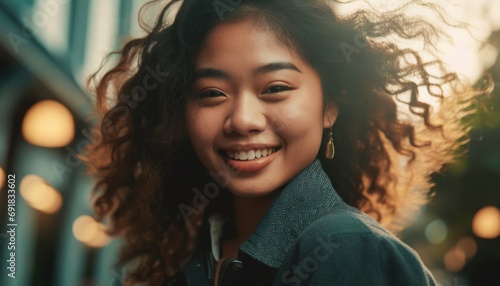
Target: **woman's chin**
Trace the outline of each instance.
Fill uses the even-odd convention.
[[[241,186],[229,185],[228,188],[229,192],[233,195],[237,197],[244,198],[261,198],[271,196],[276,193],[276,189],[262,188],[248,188],[248,186]]]

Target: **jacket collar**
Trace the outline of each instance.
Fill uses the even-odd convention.
[[[284,259],[287,252],[300,233],[315,220],[323,215],[332,211],[342,200],[334,190],[328,177],[322,168],[318,158],[290,181],[276,198],[269,208],[254,232],[244,244],[239,249],[257,260],[273,268],[278,268]]]

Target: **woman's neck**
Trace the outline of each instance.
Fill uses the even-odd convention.
[[[280,191],[276,191],[265,196],[253,198],[239,197],[233,197],[234,216],[234,220],[236,228],[236,235],[234,241],[241,245],[242,243],[246,241],[255,230],[279,192]]]

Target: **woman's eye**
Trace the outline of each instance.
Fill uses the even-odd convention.
[[[285,91],[294,89],[288,86],[280,85],[276,85],[278,86],[273,86],[264,91],[263,93],[276,93]]]
[[[206,90],[208,91],[201,92],[199,95],[200,98],[208,98],[215,97],[224,96],[224,93],[221,92],[217,90]]]

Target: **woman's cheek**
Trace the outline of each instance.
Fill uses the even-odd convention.
[[[295,107],[289,107],[281,110],[277,121],[276,122],[276,131],[286,138],[286,140],[299,139],[303,136],[311,131],[310,128],[312,128],[310,120],[311,116],[304,116],[304,111],[299,108]]]

